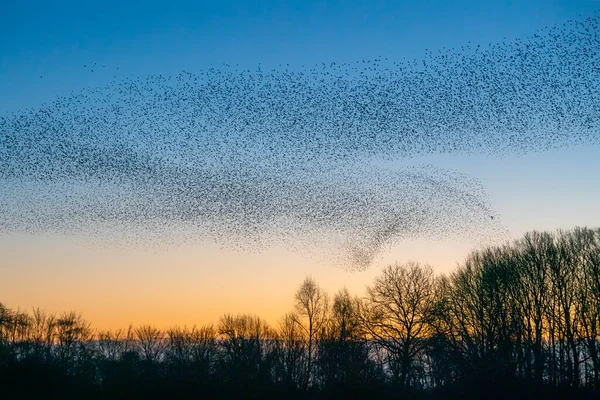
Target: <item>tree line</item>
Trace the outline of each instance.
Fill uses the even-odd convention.
[[[600,393],[600,229],[577,228],[568,231],[532,232],[509,244],[474,251],[449,274],[435,274],[432,267],[418,263],[394,264],[383,268],[361,297],[351,295],[345,288],[330,296],[310,277],[304,280],[294,295],[294,308],[272,326],[256,315],[222,315],[218,324],[199,327],[173,327],[162,331],[148,324],[114,331],[94,330],[80,314],[69,312],[57,315],[35,309],[30,313],[12,310],[0,304],[0,391],[21,398],[41,396],[67,398],[181,397],[191,395],[210,398],[415,398],[444,398],[525,397],[529,396],[596,398]]]

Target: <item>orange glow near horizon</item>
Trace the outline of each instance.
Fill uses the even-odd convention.
[[[275,248],[256,254],[250,254],[221,250],[216,246],[202,245],[177,247],[168,251],[120,250],[83,245],[58,237],[4,237],[0,242],[0,251],[3,255],[4,273],[0,284],[1,302],[10,308],[30,311],[35,307],[57,314],[67,311],[78,311],[97,329],[120,329],[132,325],[151,324],[162,329],[175,325],[184,326],[217,324],[223,314],[253,313],[275,325],[283,314],[292,310],[294,293],[305,277],[312,276],[332,297],[341,287],[347,287],[353,295],[363,295],[365,286],[371,283],[383,264],[413,260],[430,264],[439,272],[446,272],[457,262],[464,258],[471,247],[465,243],[440,243],[434,246],[425,242],[411,241],[394,248],[376,265],[365,271],[351,272],[319,264],[298,254]],[[457,260],[450,262],[443,262],[451,257]]]

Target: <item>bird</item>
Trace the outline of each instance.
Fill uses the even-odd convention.
[[[0,134],[5,144],[0,150],[0,180],[3,218],[8,222],[0,228],[26,232],[61,232],[79,237],[90,235],[108,242],[119,236],[130,245],[149,245],[158,242],[181,244],[207,240],[241,252],[257,251],[278,243],[350,270],[365,270],[390,246],[409,239],[441,240],[459,235],[475,242],[494,243],[509,237],[482,183],[455,170],[427,164],[412,167],[408,162],[430,154],[478,154],[499,156],[532,153],[581,145],[599,144],[600,74],[596,61],[600,53],[599,17],[573,22],[539,31],[531,36],[477,47],[475,52],[467,45],[453,49],[427,50],[423,58],[409,61],[394,53],[348,63],[328,61],[298,67],[282,61],[277,68],[230,70],[227,65],[172,75],[133,76],[102,86],[92,86],[33,110],[22,110],[0,120]],[[396,161],[394,168],[381,168],[380,162]]]

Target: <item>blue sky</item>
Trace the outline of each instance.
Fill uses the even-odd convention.
[[[591,0],[451,1],[434,0],[426,1],[237,1],[226,0],[182,2],[136,1],[76,2],[68,1],[7,1],[0,15],[0,116],[25,107],[35,106],[84,87],[105,84],[114,79],[155,73],[175,74],[183,70],[194,71],[227,63],[253,69],[260,64],[267,68],[289,63],[291,67],[331,61],[347,62],[384,56],[394,59],[422,57],[425,49],[457,48],[467,43],[484,44],[531,35],[535,30],[581,15],[588,15],[600,7],[600,2]],[[90,72],[95,62],[97,68]]]
[[[4,0],[0,10],[0,117],[30,107],[34,108],[84,88],[104,85],[126,78],[153,74],[174,75],[184,70],[195,72],[227,63],[248,69],[273,68],[289,64],[292,69],[324,62],[350,62],[382,56],[397,60],[423,57],[426,49],[458,48],[464,44],[481,45],[526,37],[547,26],[591,14],[600,7],[600,1],[587,0],[453,1],[354,1],[197,1],[189,2],[125,1],[77,2]],[[502,220],[513,236],[521,236],[525,231],[600,225],[600,147],[581,147],[519,156],[494,157],[450,155],[425,157],[409,161],[414,164],[430,163],[457,170],[481,180]],[[0,290],[9,306],[45,305],[56,310],[82,300],[78,294],[57,282],[56,290],[64,294],[58,300],[40,289],[48,282],[39,269],[60,268],[48,276],[73,276],[82,263],[90,263],[79,290],[84,297],[94,285],[102,285],[102,294],[113,287],[99,281],[108,259],[113,269],[129,268],[131,289],[135,293],[138,278],[133,266],[148,261],[148,255],[133,253],[125,256],[120,253],[77,248],[60,238],[50,242],[23,236],[9,238],[0,236],[0,270],[9,271],[9,279],[0,279]],[[373,271],[349,276],[340,271],[324,270],[306,261],[268,252],[263,256],[251,256],[257,272],[273,275],[274,289],[290,295],[304,274],[312,274],[328,288],[343,284],[357,290],[370,280]],[[471,243],[453,242],[445,245],[435,244],[403,245],[387,254],[386,260],[430,262],[440,270],[447,270],[464,257]],[[207,261],[201,263],[195,250],[186,250],[170,259],[164,255],[159,261],[170,260],[173,275],[153,266],[158,283],[173,288],[173,304],[161,300],[165,310],[189,298],[198,287],[181,287],[189,268],[210,268]],[[261,286],[261,274],[243,274],[233,266],[244,259],[210,248],[205,259],[222,266],[232,289],[254,281]],[[259,314],[281,303],[285,297],[265,297],[264,293],[247,293],[237,303],[232,293],[228,304],[232,311],[243,311],[243,304],[251,304]],[[99,321],[110,312],[98,302],[81,302],[81,309]],[[144,315],[148,322],[160,317],[147,310],[150,300],[122,318]],[[206,290],[219,286],[208,278],[204,275]],[[289,261],[294,269],[281,270],[275,266]],[[210,295],[203,301],[220,301]],[[229,293],[219,288],[221,298]],[[119,299],[111,312],[118,310]]]

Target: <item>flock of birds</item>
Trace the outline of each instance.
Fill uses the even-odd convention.
[[[350,64],[325,63],[309,69],[235,70],[227,65],[195,74],[185,71],[177,75],[129,79],[57,99],[53,104],[0,118],[0,232],[59,232],[108,240],[121,235],[127,243],[147,243],[152,237],[175,242],[210,239],[234,249],[254,250],[282,242],[303,252],[326,254],[328,259],[350,269],[366,269],[385,248],[407,238],[440,238],[461,235],[476,241],[493,241],[507,234],[479,182],[457,172],[432,166],[381,168],[380,160],[400,162],[425,155],[447,153],[500,155],[533,152],[579,144],[600,144],[600,56],[599,19],[597,15],[550,28],[525,40],[429,53],[423,60],[396,62],[381,58]]]

